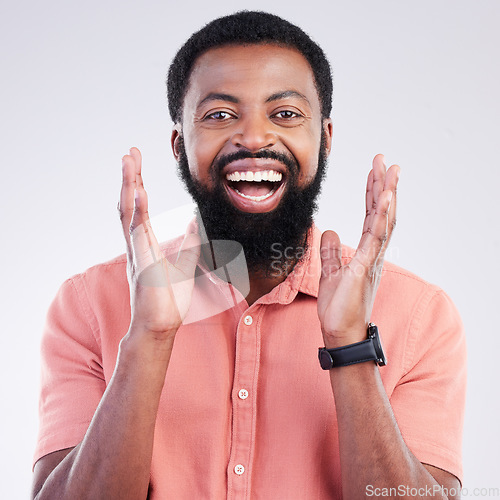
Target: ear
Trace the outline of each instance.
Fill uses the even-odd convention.
[[[171,136],[171,145],[174,156],[177,162],[179,159],[179,140],[181,139],[182,135],[182,130],[181,125],[178,123],[174,125]]]
[[[327,155],[329,155],[331,151],[333,134],[333,126],[332,119],[330,118],[325,118],[323,121],[323,129],[325,134],[326,144]]]

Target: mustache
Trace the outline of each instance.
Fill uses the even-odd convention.
[[[263,150],[253,153],[244,150],[240,150],[220,157],[215,159],[212,170],[217,176],[221,172],[223,168],[234,161],[246,159],[269,159],[278,161],[286,166],[288,171],[293,175],[298,173],[299,169],[298,163],[294,157],[271,150]]]

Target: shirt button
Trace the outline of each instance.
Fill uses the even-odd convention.
[[[247,398],[249,394],[247,390],[243,389],[240,389],[238,393],[239,398],[243,400]]]
[[[245,471],[245,469],[243,465],[239,464],[234,467],[234,472],[238,475],[242,475]]]
[[[250,326],[252,324],[253,320],[252,316],[248,315],[244,318],[244,321],[245,325]]]

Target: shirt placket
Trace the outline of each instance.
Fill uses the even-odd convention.
[[[244,313],[239,322],[236,334],[236,344],[235,371],[232,394],[232,418],[231,451],[227,472],[228,482],[228,493],[227,498],[236,500],[249,499],[251,491],[252,464],[255,445],[255,430],[257,406],[257,396],[258,376],[260,357],[260,331],[257,313],[258,308],[250,308]]]

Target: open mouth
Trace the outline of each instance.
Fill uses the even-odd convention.
[[[283,194],[286,181],[285,173],[272,168],[232,169],[225,174],[225,182],[226,190],[232,203],[240,210],[250,212],[267,212],[273,210],[279,203]]]

